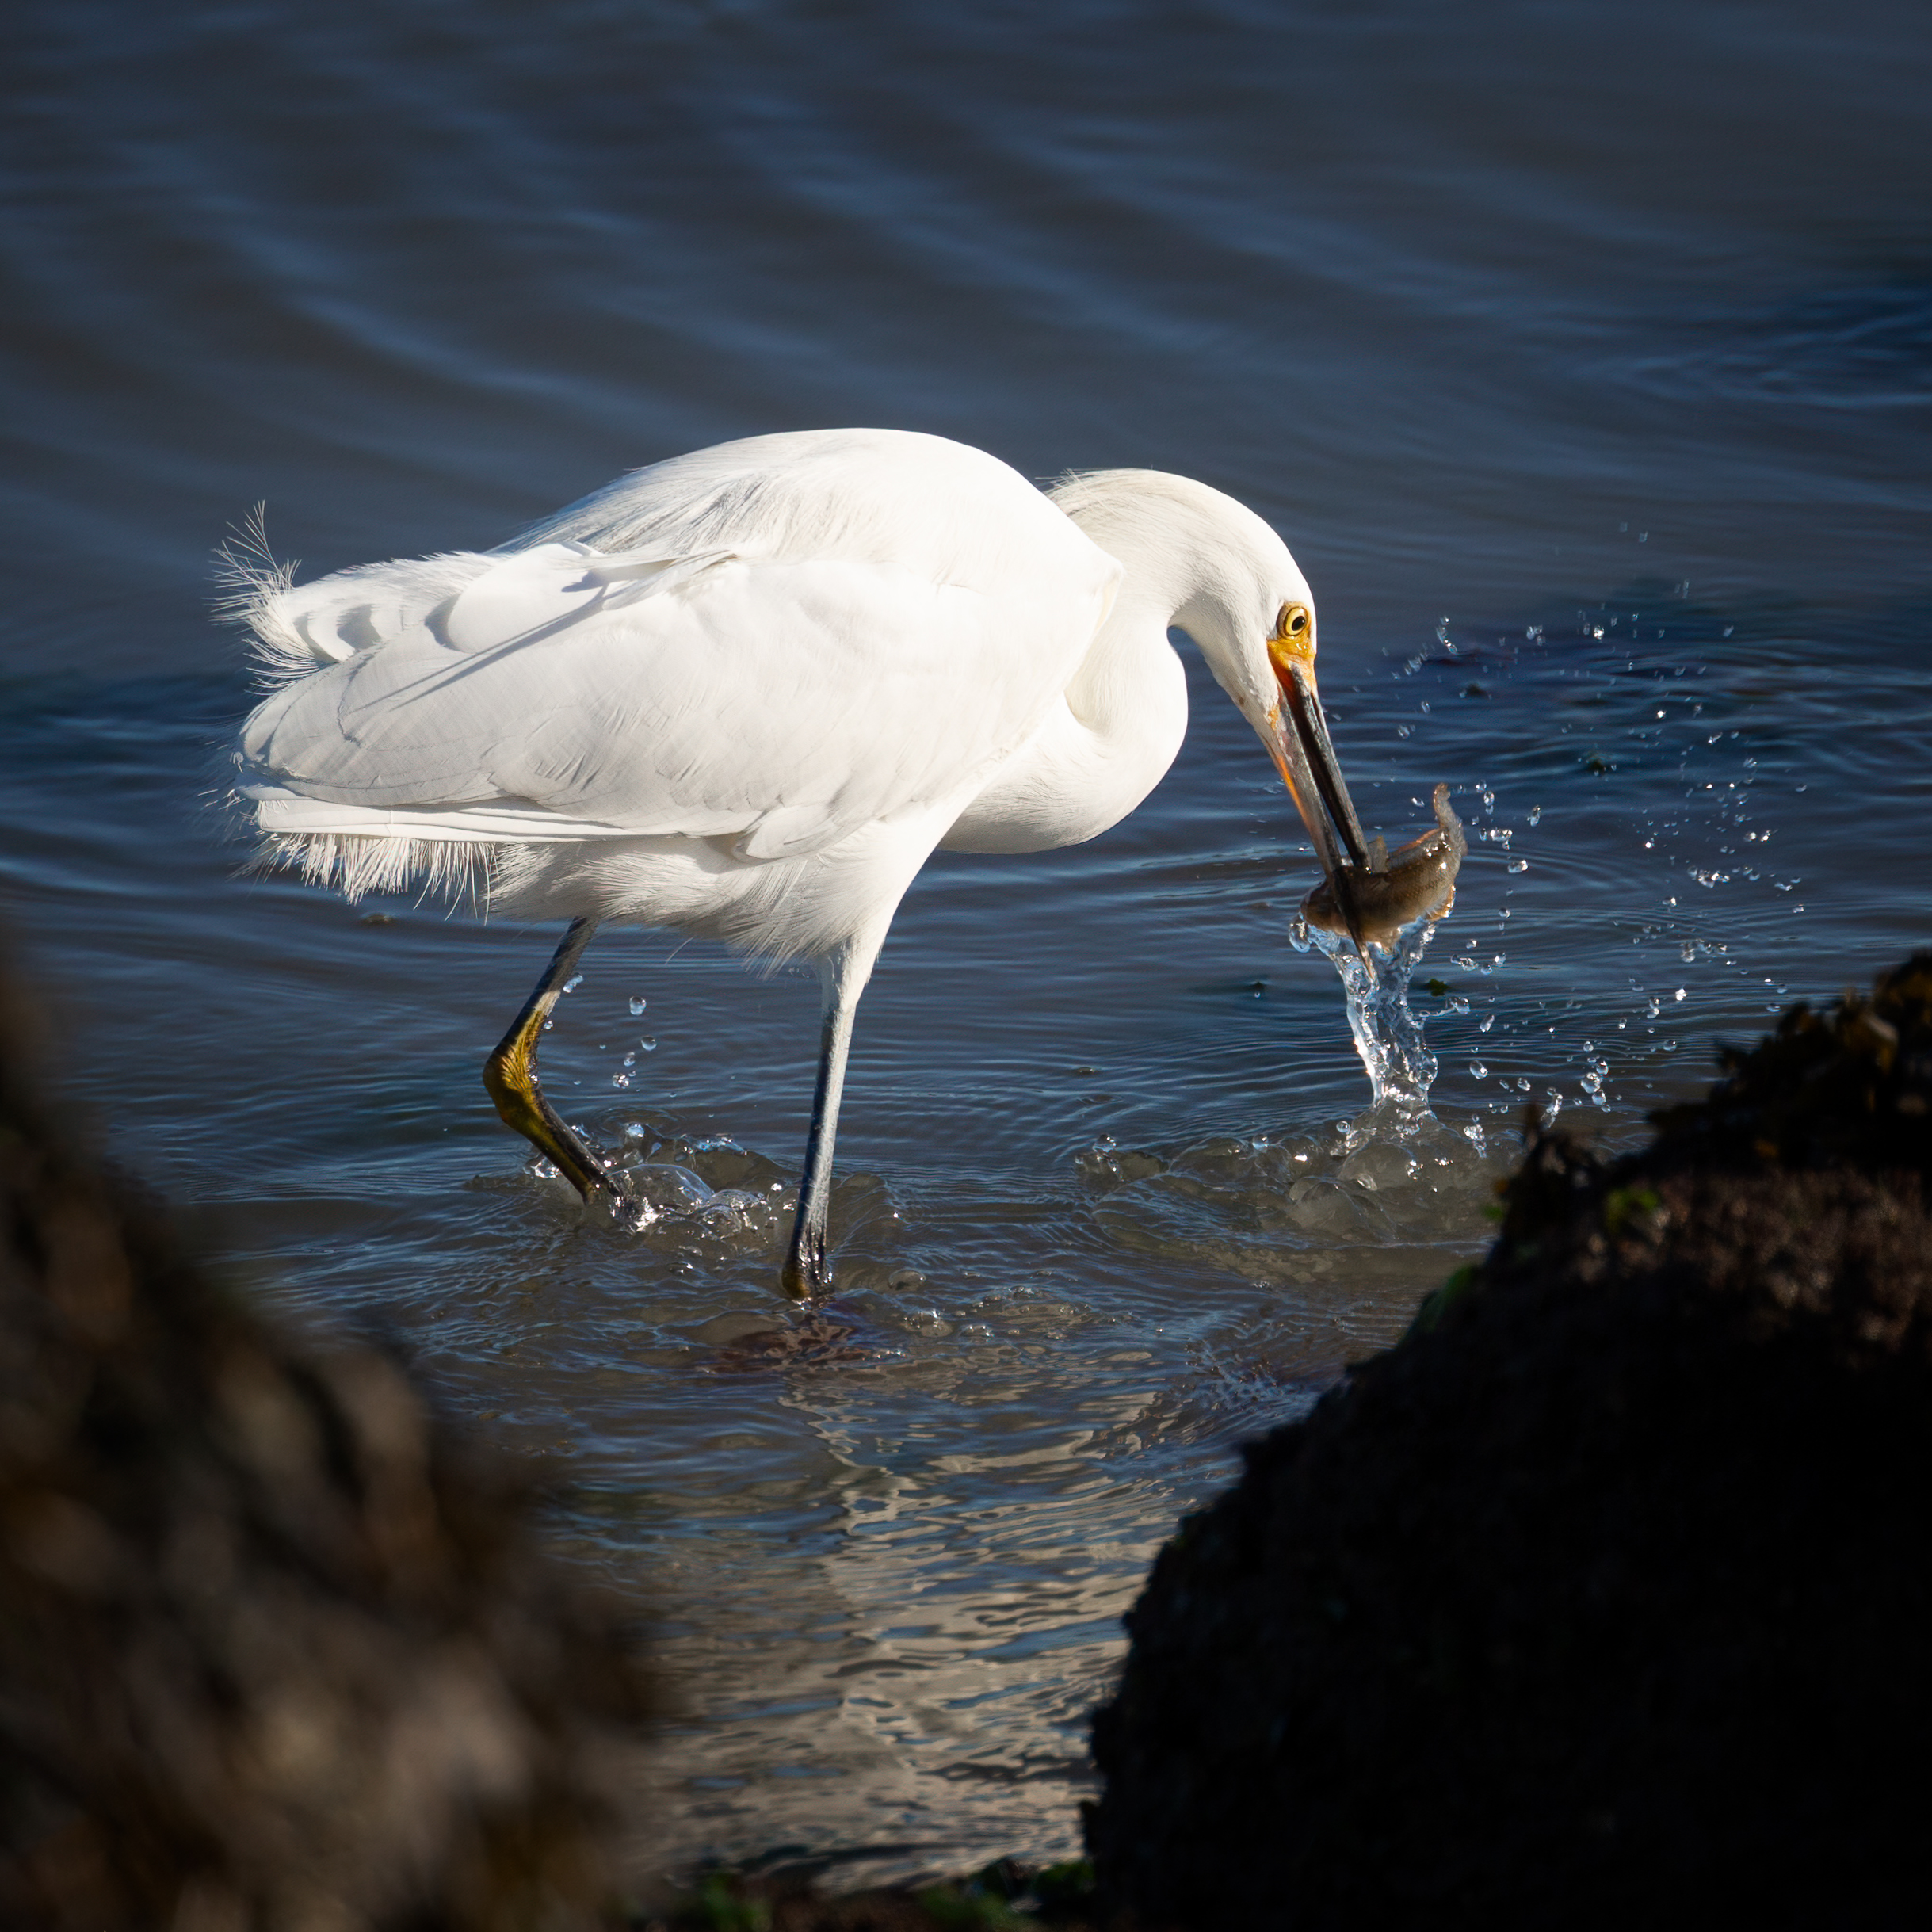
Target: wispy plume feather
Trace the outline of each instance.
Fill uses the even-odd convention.
[[[214,552],[216,594],[210,605],[216,620],[246,628],[262,684],[272,689],[309,674],[323,661],[283,614],[281,601],[294,588],[300,559],[281,560],[273,553],[265,533],[265,503],[259,502]]]
[[[290,872],[354,903],[370,895],[415,892],[418,904],[434,899],[487,915],[497,876],[514,847],[478,842],[346,834],[270,834],[264,838],[242,871],[245,876]]]

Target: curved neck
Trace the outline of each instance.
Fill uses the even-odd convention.
[[[1069,708],[1080,724],[1105,738],[1119,741],[1144,736],[1164,743],[1173,731],[1172,712],[1178,704],[1182,728],[1185,727],[1186,680],[1168,638],[1169,619],[1159,598],[1133,596],[1130,582],[1124,584],[1113,609],[1063,693]]]
[[[1053,491],[1053,499],[1089,539],[1122,564],[1124,575],[1107,631],[1118,623],[1152,623],[1163,636],[1170,625],[1178,624],[1194,632],[1185,620],[1223,588],[1216,564],[1220,548],[1206,528],[1200,505],[1163,487],[1182,482],[1149,472],[1117,471],[1075,478]]]
[[[1170,624],[1185,630],[1200,649],[1218,684],[1258,721],[1272,701],[1272,682],[1258,646],[1273,617],[1277,586],[1299,586],[1299,573],[1277,535],[1246,507],[1199,482],[1154,472],[1118,470],[1071,477],[1052,491],[1052,500],[1087,536],[1124,567],[1114,621],[1129,629],[1149,624],[1163,637]]]

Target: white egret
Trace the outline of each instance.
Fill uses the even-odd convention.
[[[288,572],[258,563],[240,602],[278,685],[246,722],[235,762],[272,861],[355,896],[411,883],[474,891],[493,911],[571,922],[548,970],[484,1071],[497,1109],[588,1197],[614,1186],[598,1158],[542,1096],[535,1063],[542,1024],[597,926],[613,921],[715,937],[762,958],[811,957],[822,976],[822,1044],[804,1170],[783,1285],[803,1299],[827,1286],[827,1218],[836,1121],[855,1008],[902,894],[934,849],[1012,854],[1088,840],[1132,811],[1170,766],[1186,726],[1186,678],[1167,632],[1184,630],[1277,762],[1327,874],[1345,883],[1369,861],[1316,697],[1314,600],[1288,548],[1259,516],[1199,482],[1144,470],[1076,475],[1044,494],[992,456],[929,434],[853,430],[762,436],[682,456],[624,475],[501,550],[372,564],[296,587]]]

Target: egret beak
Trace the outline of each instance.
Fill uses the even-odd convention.
[[[1369,868],[1367,842],[1347,791],[1320,704],[1313,666],[1314,648],[1312,624],[1301,638],[1277,636],[1268,641],[1269,655],[1282,696],[1282,704],[1270,715],[1271,750],[1325,871],[1332,878],[1342,873],[1346,860],[1365,872]],[[1339,895],[1346,906],[1346,888]]]

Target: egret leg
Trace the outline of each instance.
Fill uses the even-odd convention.
[[[582,1138],[558,1115],[542,1093],[536,1070],[540,1034],[567,979],[597,929],[597,920],[582,917],[571,922],[541,978],[510,1028],[486,1062],[483,1079],[501,1117],[555,1164],[586,1201],[598,1189],[615,1198],[617,1190]]]
[[[830,1286],[830,1277],[826,1258],[831,1175],[837,1122],[857,1002],[878,948],[876,940],[861,953],[824,962],[821,968],[823,994],[820,1055],[798,1208],[781,1281],[785,1293],[799,1300],[815,1300]]]

